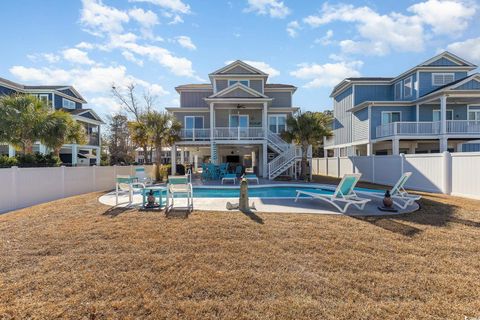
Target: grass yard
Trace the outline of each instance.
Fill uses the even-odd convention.
[[[61,200],[6,214],[0,216],[0,319],[104,319],[109,318],[140,319],[460,319],[466,317],[480,317],[480,201],[425,193],[421,211],[393,218],[355,218],[351,217],[297,214],[262,214],[247,216],[241,213],[196,212],[185,219],[177,218],[166,219],[163,214],[116,210],[112,210],[98,203],[96,193]]]

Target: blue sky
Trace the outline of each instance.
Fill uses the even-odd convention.
[[[243,59],[271,74],[269,82],[294,84],[298,87],[293,104],[305,110],[324,110],[331,107],[330,91],[334,84],[348,76],[394,76],[444,50],[448,50],[480,65],[480,2],[471,0],[363,1],[327,2],[323,1],[263,0],[210,1],[190,0],[74,0],[12,1],[3,3],[0,18],[2,29],[2,58],[0,62],[0,76],[17,82],[33,84],[73,84],[89,102],[88,106],[103,114],[114,112],[118,107],[109,90],[113,82],[120,88],[135,82],[140,92],[147,90],[156,95],[158,108],[178,106],[178,95],[173,88],[178,84],[206,82],[209,73],[225,65],[227,61]]]

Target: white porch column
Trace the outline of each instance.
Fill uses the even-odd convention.
[[[411,154],[415,154],[417,146],[418,146],[418,143],[412,142],[409,147],[409,149],[408,153]]]
[[[418,104],[416,104],[416,122],[419,122],[420,121],[419,117],[420,113],[420,105]]]
[[[367,156],[371,156],[373,153],[373,143],[369,142],[366,146],[367,146]]]
[[[252,168],[253,170],[256,165],[256,152],[254,151],[251,152],[252,162]]]
[[[392,154],[395,155],[399,155],[400,140],[397,138],[396,138],[392,140]]]
[[[262,174],[263,178],[268,178],[268,155],[267,144],[268,143],[264,142],[262,148]]]
[[[194,157],[194,168],[195,172],[198,172],[198,154],[195,154]]]
[[[443,135],[439,140],[439,146],[440,152],[444,152],[448,151],[448,140],[446,136],[447,135]]]
[[[185,154],[184,156],[185,151],[184,147],[180,147],[180,163],[183,165],[185,162],[185,156],[184,158]]]
[[[262,125],[265,136],[266,138],[268,127],[268,107],[267,102],[264,102],[263,104],[262,121]]]
[[[96,149],[96,165],[99,166],[100,166],[101,160],[101,149],[102,148],[98,147]]]
[[[446,120],[447,101],[447,97],[448,96],[444,95],[440,97],[440,114],[441,120],[440,118],[441,123],[441,127],[440,131],[441,135],[446,134]]]
[[[8,148],[8,153],[9,157],[15,157],[16,152],[15,148],[11,145],[9,145]]]
[[[176,175],[176,159],[177,151],[176,144],[173,144],[171,148],[171,173],[172,175]]]
[[[71,163],[72,161],[72,166],[76,166],[77,165],[78,151],[78,146],[75,144],[73,144],[71,148],[72,152],[72,158]]]
[[[213,142],[214,138],[214,134],[215,118],[214,108],[214,104],[212,101],[210,104],[210,138]]]

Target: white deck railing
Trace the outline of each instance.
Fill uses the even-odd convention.
[[[415,136],[436,135],[440,134],[440,130],[441,122],[438,121],[434,122],[425,122],[421,121],[419,122],[397,122],[385,124],[381,125],[376,128],[376,136],[377,138],[400,135],[405,136]]]
[[[244,128],[240,127],[236,128],[224,127],[218,127],[213,129],[213,135],[214,139],[221,140],[247,140],[264,139],[265,135],[262,127],[252,127]],[[203,141],[212,139],[211,138],[210,128],[203,128],[201,129],[182,129],[180,133],[180,139],[188,141]]]
[[[446,132],[450,134],[461,134],[480,133],[480,120],[447,120]]]
[[[198,141],[210,140],[210,129],[182,129],[180,133],[180,136],[182,140]]]

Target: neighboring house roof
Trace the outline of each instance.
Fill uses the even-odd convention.
[[[96,114],[94,110],[90,109],[73,109],[61,108],[60,110],[67,112],[78,118],[78,117],[93,120],[100,122],[104,124],[103,120]]]
[[[204,83],[206,84],[186,84],[175,87],[175,90],[179,93],[184,90],[207,90],[213,91],[213,88],[211,84]]]
[[[209,74],[209,76],[216,75],[232,74],[233,75],[250,75],[254,74],[258,75],[267,76],[269,75],[260,70],[240,60],[237,60]],[[236,70],[234,69],[249,71],[248,73],[233,71],[231,70]]]
[[[286,84],[271,84],[269,83],[264,85],[265,90],[276,90],[287,89],[290,91],[295,92],[297,89],[297,87],[292,85]]]
[[[478,67],[476,65],[453,54],[447,51],[445,51],[421,63],[410,69],[395,77],[354,77],[346,78],[336,85],[330,95],[332,97],[349,87],[352,84],[359,82],[383,82],[386,84],[391,84],[413,72],[419,70],[424,70],[433,71],[437,69],[443,69],[451,70],[459,69],[467,71],[471,71]],[[434,64],[439,61],[443,62],[447,61],[451,63],[447,65],[441,64]]]
[[[27,92],[31,90],[51,90],[58,94],[63,96],[66,95],[78,99],[82,103],[88,103],[72,86],[64,85],[23,85],[9,80],[4,78],[0,77],[0,84],[4,84],[16,90],[23,92]]]

